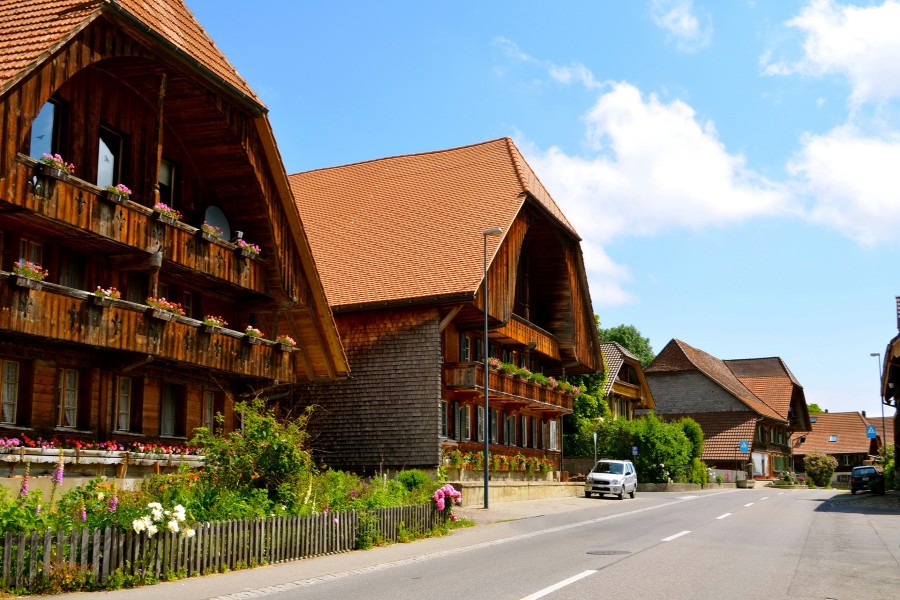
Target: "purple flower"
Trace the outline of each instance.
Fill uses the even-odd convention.
[[[110,512],[114,512],[117,510],[118,498],[117,496],[113,496],[110,501],[108,507],[108,511]]]

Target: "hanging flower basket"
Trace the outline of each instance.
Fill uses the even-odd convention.
[[[171,321],[175,318],[175,314],[169,311],[162,309],[155,308],[149,307],[151,308],[146,309],[146,315],[151,318],[157,319],[163,321]]]

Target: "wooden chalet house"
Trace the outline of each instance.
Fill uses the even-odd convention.
[[[792,469],[790,438],[792,433],[810,431],[809,417],[803,389],[780,358],[722,360],[673,338],[644,371],[656,404],[655,413],[662,418],[672,420],[686,416],[696,421],[704,431],[705,445],[702,460],[719,469],[745,471],[753,477],[772,478],[780,471]],[[741,442],[747,442],[747,452],[741,452]]]
[[[795,471],[805,473],[804,460],[805,456],[814,450],[834,457],[839,462],[831,479],[837,483],[849,483],[849,476],[853,467],[871,463],[872,459],[878,454],[881,443],[880,436],[873,438],[867,438],[867,429],[870,424],[864,413],[854,412],[831,413],[827,412],[810,415],[811,431],[792,434],[791,440],[795,461]]]
[[[894,444],[895,450],[899,445],[897,435],[900,430],[900,410],[898,410],[898,398],[900,398],[900,333],[897,333],[888,343],[884,353],[883,369],[880,384],[880,394],[883,405],[882,410],[886,412],[885,420],[892,420],[892,427],[884,427],[888,432],[885,440],[885,444]],[[900,297],[896,297],[897,328],[900,332]],[[896,473],[897,479],[895,483],[900,487],[900,469]],[[879,417],[877,431],[882,435],[882,425]]]
[[[334,467],[364,470],[409,467],[435,468],[442,462],[442,451],[481,452],[488,434],[491,454],[549,457],[558,469],[561,446],[561,417],[572,411],[573,394],[484,367],[484,318],[487,311],[489,356],[561,380],[568,375],[601,370],[600,349],[578,235],[510,139],[504,138],[460,148],[389,158],[292,175],[290,179],[353,372],[349,381],[307,387],[297,395],[298,402],[318,405],[321,427],[316,443],[325,462]],[[485,419],[483,401],[485,385],[489,388],[489,416]],[[489,236],[485,230],[502,227],[502,236]],[[489,298],[483,297],[486,263]]]
[[[181,0],[0,0],[0,424],[0,436],[25,435],[77,439],[175,443],[189,438],[196,427],[212,425],[214,413],[223,413],[230,429],[232,400],[293,383],[342,378],[348,367],[266,115],[266,108],[213,43]],[[57,154],[74,166],[69,173],[40,162],[43,154]],[[180,304],[185,315],[148,306],[148,297]],[[222,317],[229,326],[202,326],[206,315]],[[131,189],[130,197],[111,194],[105,188],[121,184]],[[121,298],[102,298],[93,291],[117,287]],[[260,340],[244,335],[247,325],[265,332]],[[295,348],[274,342],[279,334],[293,337]],[[19,273],[30,263],[41,266],[28,278]],[[153,210],[159,203],[179,212]]]
[[[617,342],[607,342],[601,344],[601,348],[607,380],[604,388],[605,396],[613,418],[620,417],[630,420],[634,418],[636,410],[654,410],[656,406],[639,359],[629,351]]]

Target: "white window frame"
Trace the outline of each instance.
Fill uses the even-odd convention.
[[[467,405],[458,405],[456,412],[456,439],[460,441],[466,441],[470,439],[471,407]]]
[[[479,404],[476,408],[476,441],[483,442],[485,438],[485,430],[484,407]]]
[[[510,446],[516,446],[516,431],[517,417],[511,413],[506,419],[504,429],[504,437],[505,445]]]
[[[21,367],[19,362],[10,360],[2,359],[0,362],[0,422],[7,424],[16,424],[19,383],[21,376]]]
[[[131,409],[133,394],[133,381],[131,377],[117,376],[116,389],[117,417],[116,431],[129,432],[131,429]]]
[[[440,415],[439,421],[440,425],[440,435],[443,439],[448,437],[448,409],[449,403],[445,400],[441,400],[439,405]]]
[[[556,419],[549,420],[549,450],[554,451],[558,451],[557,435],[558,425]]]
[[[490,423],[490,442],[494,444],[499,444],[499,418],[500,412],[496,409],[489,409]]]
[[[77,428],[79,393],[79,383],[80,373],[75,369],[65,368],[61,368],[59,376],[59,417],[58,424],[59,428],[73,429]]]
[[[521,447],[527,448],[529,439],[529,429],[528,416],[525,415],[521,415]]]
[[[160,397],[160,421],[159,428],[161,437],[174,437],[176,420],[175,411],[177,398],[176,398],[174,386],[167,385],[163,385]]]

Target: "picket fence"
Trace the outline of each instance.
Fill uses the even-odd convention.
[[[302,517],[274,517],[262,519],[207,522],[197,525],[193,538],[165,531],[148,538],[146,532],[122,531],[108,528],[89,531],[85,529],[70,532],[16,533],[6,532],[0,540],[0,590],[27,589],[50,575],[51,569],[68,568],[91,574],[94,587],[102,587],[115,571],[132,577],[146,575],[149,569],[154,578],[191,576],[264,564],[270,564],[356,550],[358,527],[373,528],[382,540],[396,542],[401,534],[424,534],[443,523],[444,515],[431,504],[376,509],[368,511],[331,512]]]

